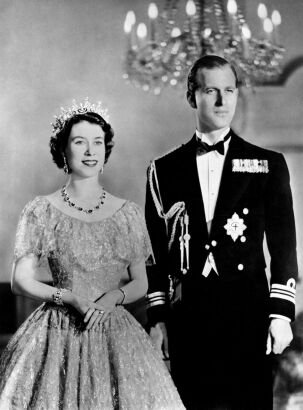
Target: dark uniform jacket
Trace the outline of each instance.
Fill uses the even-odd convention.
[[[168,276],[179,278],[182,283],[182,303],[190,303],[199,296],[200,279],[208,253],[212,252],[221,281],[237,283],[245,278],[253,284],[255,300],[268,301],[268,315],[282,316],[293,320],[295,315],[295,283],[298,272],[296,254],[296,242],[292,198],[289,181],[289,173],[283,155],[248,143],[236,135],[231,131],[231,139],[225,161],[213,220],[210,234],[208,234],[196,162],[196,139],[195,135],[190,141],[154,161],[149,172],[146,199],[146,221],[152,244],[156,264],[148,269],[149,287],[147,299],[150,324],[165,320],[167,314],[169,283]],[[189,269],[185,275],[180,272],[180,224],[172,217],[166,220],[162,217],[178,202],[183,202],[189,218]],[[270,266],[271,278],[269,292],[265,272],[265,261],[263,249],[264,234],[265,234],[270,255]],[[239,297],[239,286],[235,286],[235,293],[229,303],[234,304]],[[169,251],[168,243],[173,231],[175,231],[174,240]],[[161,206],[161,210],[155,207],[155,194]],[[237,232],[235,241],[230,234],[234,228]]]
[[[265,354],[270,315],[294,320],[295,314],[295,289],[297,270],[295,229],[292,200],[287,165],[281,154],[258,147],[245,141],[230,131],[231,137],[223,168],[220,186],[210,233],[208,233],[196,161],[197,149],[196,135],[187,143],[152,162],[149,168],[146,201],[146,219],[155,258],[155,265],[148,268],[149,289],[147,297],[148,303],[148,316],[150,325],[162,320],[167,322],[171,372],[175,383],[187,410],[222,408],[242,410],[272,410],[273,402],[272,391],[273,357]],[[202,274],[205,262],[211,252],[214,258],[218,274],[212,272],[205,278]],[[270,255],[270,287],[266,278],[263,245],[265,234]],[[188,218],[188,233],[190,237],[187,250],[183,245],[186,241],[186,214]],[[168,300],[172,281],[175,289],[172,301]],[[186,262],[189,255],[189,270]]]

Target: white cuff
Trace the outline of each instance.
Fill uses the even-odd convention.
[[[268,316],[270,317],[268,318],[276,318],[284,320],[288,322],[291,322],[291,319],[285,316],[277,314],[272,314]]]

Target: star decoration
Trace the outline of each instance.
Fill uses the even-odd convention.
[[[244,224],[244,220],[239,217],[237,213],[233,213],[232,218],[227,219],[227,224],[223,227],[227,230],[227,235],[229,235],[232,237],[233,241],[236,241],[238,237],[243,235],[244,230],[248,227]]]

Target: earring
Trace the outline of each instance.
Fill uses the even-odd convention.
[[[69,170],[67,162],[65,155],[63,155],[64,165],[63,170],[64,168],[64,173],[68,174],[69,172]]]
[[[104,165],[101,166],[103,167],[101,167],[99,172],[101,173],[99,174],[102,174],[104,170]]]

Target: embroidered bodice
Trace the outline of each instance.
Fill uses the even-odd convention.
[[[46,197],[37,197],[24,208],[19,221],[16,238],[15,255],[16,260],[29,254],[34,254],[38,256],[40,263],[47,261],[51,270],[54,286],[67,288],[82,296],[92,300],[109,290],[117,288],[124,282],[128,280],[128,268],[130,264],[147,258],[152,251],[143,216],[139,206],[127,200],[113,215],[98,222],[85,222],[65,214],[51,204]]]

